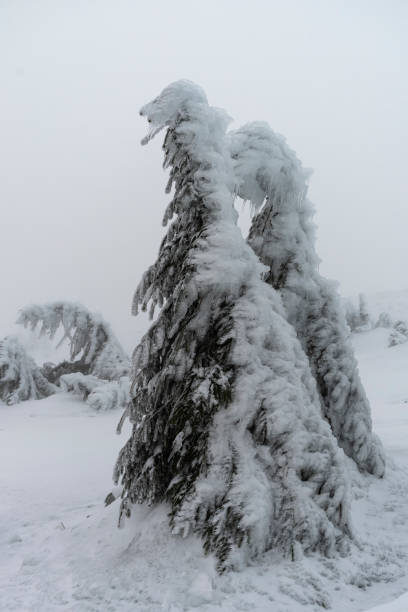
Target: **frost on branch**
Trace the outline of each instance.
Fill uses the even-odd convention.
[[[62,375],[60,379],[60,384],[62,391],[76,395],[82,399],[92,408],[98,411],[105,411],[120,408],[124,408],[128,405],[129,399],[130,382],[128,377],[123,377],[119,380],[110,381],[102,380],[96,376],[83,374],[79,372],[70,374]]]
[[[141,111],[153,127],[146,141],[163,127],[167,128],[163,147],[174,195],[165,212],[164,223],[169,225],[155,262],[144,275],[134,297],[133,310],[161,308],[158,317],[133,353],[133,376],[129,414],[133,427],[131,437],[121,451],[115,469],[115,480],[123,485],[121,517],[129,515],[133,502],[168,503],[173,533],[195,532],[202,537],[204,548],[217,554],[220,569],[236,565],[272,547],[294,556],[297,550],[319,550],[327,554],[345,546],[349,535],[348,503],[342,453],[321,415],[315,384],[301,346],[287,321],[277,292],[260,278],[266,270],[238,230],[232,197],[236,181],[225,137],[228,119],[222,111],[209,107],[201,89],[186,81],[174,83]]]
[[[17,322],[34,330],[40,326],[40,336],[46,335],[52,340],[58,331],[63,330],[63,336],[59,344],[67,340],[70,347],[70,361],[61,363],[53,367],[44,368],[44,372],[51,382],[57,383],[62,375],[79,372],[85,375],[91,375],[106,380],[117,380],[129,374],[130,362],[128,357],[110,328],[100,315],[89,312],[82,304],[66,302],[55,302],[43,305],[31,305],[21,310]]]
[[[19,340],[16,337],[10,336],[3,339],[0,343],[0,399],[7,404],[15,404],[27,400],[32,400],[44,398],[56,392],[57,388],[48,381],[42,374],[40,369],[33,360],[26,352]]]
[[[383,476],[385,463],[381,443],[373,433],[369,404],[361,383],[342,308],[334,285],[322,277],[318,271],[318,260],[314,245],[313,209],[307,198],[307,173],[281,136],[275,134],[266,123],[251,123],[230,134],[229,144],[237,182],[237,192],[240,197],[251,202],[257,213],[254,217],[247,241],[268,269],[265,280],[280,293],[289,321],[294,327],[308,357],[317,385],[324,413],[340,446],[356,463],[360,469],[379,476]],[[358,314],[361,325],[369,326],[369,316],[362,297]]]

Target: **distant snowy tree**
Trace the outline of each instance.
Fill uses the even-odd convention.
[[[375,324],[375,328],[390,328],[393,326],[393,322],[391,317],[389,313],[385,312],[381,312],[376,323]]]
[[[346,300],[344,306],[345,312],[346,322],[351,332],[354,333],[360,328],[360,319],[359,310],[351,300]]]
[[[399,320],[394,324],[388,339],[388,346],[391,347],[402,344],[406,343],[408,340],[408,325],[406,321]]]
[[[161,244],[157,260],[146,272],[134,296],[134,311],[161,308],[157,318],[132,355],[134,374],[129,412],[134,431],[118,457],[114,481],[123,483],[121,517],[129,515],[134,502],[153,504],[168,501],[173,533],[195,532],[202,537],[206,551],[215,551],[221,570],[275,546],[293,556],[298,550],[331,552],[346,545],[349,532],[348,505],[342,453],[321,413],[315,385],[306,357],[291,326],[287,322],[277,293],[260,278],[265,269],[242,237],[236,223],[233,198],[235,179],[224,135],[228,119],[222,111],[209,107],[203,90],[188,81],[179,81],[166,88],[157,98],[140,110],[152,126],[145,144],[162,128],[168,129],[164,141],[165,167],[170,169],[169,191],[174,184],[174,195],[165,212],[164,224],[171,222]]]
[[[42,374],[40,369],[33,360],[26,352],[23,346],[17,338],[13,336],[9,336],[0,341],[0,399],[7,404],[15,404],[27,400],[32,400],[44,398],[56,392],[57,388],[48,381]]]
[[[371,319],[369,314],[367,301],[365,295],[361,293],[359,295],[359,313],[360,331],[369,331],[372,326]]]
[[[364,294],[360,293],[358,300],[358,308],[350,300],[346,302],[346,321],[350,329],[354,333],[358,333],[368,331],[373,328],[373,324],[368,309],[367,301]]]
[[[275,134],[267,124],[258,122],[244,126],[229,135],[230,149],[237,178],[237,194],[245,200],[249,200],[257,211],[249,233],[248,242],[268,269],[265,280],[280,293],[290,322],[294,327],[310,362],[320,395],[323,411],[339,444],[362,470],[380,476],[384,473],[384,455],[381,444],[373,433],[369,404],[361,383],[342,308],[333,283],[326,280],[318,272],[318,259],[314,246],[313,208],[307,198],[307,173],[281,136]],[[359,317],[366,325],[369,318],[364,301],[360,299]]]
[[[80,372],[85,375],[91,375],[106,380],[119,380],[122,376],[129,376],[130,366],[130,360],[110,328],[100,315],[88,311],[85,307],[78,303],[64,302],[60,301],[42,305],[34,305],[28,306],[21,310],[17,322],[34,330],[40,325],[40,336],[46,335],[52,340],[59,329],[63,329],[63,336],[59,345],[68,340],[70,348],[70,360],[57,365],[47,364],[44,368],[44,373],[51,382],[57,383],[62,375]]]

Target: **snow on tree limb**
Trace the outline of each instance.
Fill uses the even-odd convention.
[[[146,117],[151,127],[147,136],[141,141],[144,146],[161,130],[167,126],[173,125],[183,107],[187,111],[190,105],[200,103],[207,104],[207,99],[204,90],[194,83],[188,80],[179,80],[166,87],[157,98],[142,107],[140,111],[140,115]]]

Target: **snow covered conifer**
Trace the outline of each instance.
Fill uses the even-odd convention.
[[[215,552],[221,570],[273,547],[295,556],[298,550],[330,552],[345,545],[349,532],[348,506],[342,454],[326,421],[322,418],[315,385],[306,357],[291,326],[287,322],[276,291],[260,279],[265,269],[238,230],[233,202],[235,180],[225,136],[228,119],[223,112],[208,105],[204,91],[186,80],[169,85],[155,100],[141,108],[152,127],[144,145],[163,128],[168,129],[164,140],[165,166],[170,169],[169,191],[174,184],[174,194],[164,214],[164,224],[169,224],[156,261],[144,275],[134,297],[133,311],[160,308],[160,313],[133,354],[133,382],[128,414],[133,425],[132,435],[121,451],[115,469],[115,481],[122,484],[121,518],[130,514],[132,503],[168,503],[172,532],[186,534],[191,531],[201,536],[205,550]]]
[[[388,346],[392,347],[397,345],[406,343],[408,340],[408,326],[407,322],[402,320],[398,320],[393,324],[389,337],[388,342]]]
[[[345,303],[345,313],[347,325],[349,326],[351,332],[358,333],[371,330],[373,324],[368,309],[367,301],[364,294],[360,293],[358,297],[358,306],[355,305],[352,300],[347,300]]]
[[[17,322],[34,330],[41,324],[40,336],[46,335],[52,340],[59,329],[63,329],[63,336],[58,346],[68,339],[70,350],[70,361],[61,363],[54,367],[45,367],[44,372],[51,382],[57,383],[62,375],[79,372],[85,375],[90,375],[107,380],[117,380],[129,374],[130,366],[130,360],[109,326],[100,315],[89,312],[82,304],[63,301],[59,301],[43,305],[33,305],[23,308],[20,312]]]
[[[381,312],[378,317],[377,321],[375,324],[375,328],[383,328],[387,329],[393,327],[393,321],[391,315],[387,312]]]
[[[9,336],[0,341],[0,399],[7,404],[15,404],[27,400],[34,400],[44,398],[56,392],[57,388],[48,381],[42,374],[40,369],[33,360],[27,353],[17,337]]]
[[[359,319],[361,331],[368,331],[371,327],[371,319],[369,314],[367,301],[363,293],[359,293]]]
[[[314,246],[313,208],[307,198],[307,173],[282,136],[276,135],[266,123],[256,122],[245,126],[230,134],[230,148],[238,184],[238,195],[251,203],[258,212],[253,219],[248,241],[260,259],[268,268],[266,279],[281,295],[289,321],[294,327],[310,362],[320,395],[323,411],[339,444],[356,463],[361,470],[380,476],[384,473],[384,455],[380,441],[373,433],[369,404],[360,380],[357,365],[349,338],[344,313],[334,285],[319,274],[317,257]],[[363,304],[360,313],[366,323],[368,315]]]
[[[351,332],[354,333],[358,331],[360,327],[360,317],[358,309],[350,299],[345,301],[344,306],[346,322]]]

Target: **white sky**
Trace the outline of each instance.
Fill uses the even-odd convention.
[[[167,1],[143,2],[136,0],[0,0],[0,264],[0,334],[11,332],[17,310],[27,303],[61,299],[78,300],[106,315],[128,350],[134,346],[146,322],[129,317],[131,296],[142,273],[154,259],[160,242],[162,214],[167,201],[159,138],[148,147],[139,146],[147,127],[137,111],[173,80],[186,77],[204,86],[211,104],[225,108],[237,124],[264,119],[287,139],[306,167],[314,168],[309,194],[317,209],[318,245],[322,273],[339,281],[342,293],[407,288],[406,269],[408,258],[407,164],[408,142],[408,69],[407,60],[408,2],[404,0],[244,0]]]

